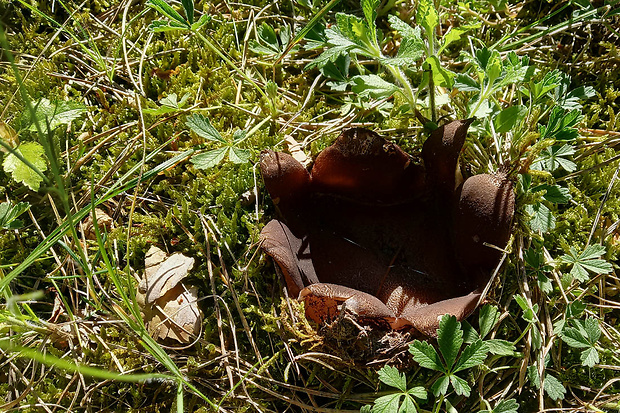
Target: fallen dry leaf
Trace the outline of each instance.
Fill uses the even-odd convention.
[[[187,287],[180,281],[188,275],[194,264],[195,260],[180,253],[175,253],[169,257],[159,248],[152,246],[145,257],[145,276],[139,285],[136,297],[138,304],[142,307],[144,320],[152,337],[163,340],[170,339],[183,343],[190,343],[195,336],[199,334],[202,318],[202,314],[197,304],[197,287]]]
[[[98,227],[100,232],[107,231],[109,232],[112,228],[113,220],[109,215],[102,210],[96,207],[95,211]],[[94,227],[91,213],[83,221],[84,234],[86,238],[92,240],[96,240],[96,233]]]
[[[153,310],[153,316],[149,323],[149,332],[151,336],[157,339],[173,339],[182,343],[189,343],[199,334],[202,315],[197,305],[198,296],[197,295],[198,291],[196,287],[186,288],[183,284],[179,284],[162,297],[156,300],[156,304]]]

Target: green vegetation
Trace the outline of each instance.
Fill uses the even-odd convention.
[[[0,411],[286,411],[453,412],[614,411],[620,409],[620,352],[618,259],[620,250],[620,156],[616,153],[620,140],[620,4],[619,0],[523,2],[496,0],[381,2],[377,0],[222,3],[193,0],[151,0],[136,3],[113,0],[62,1],[0,0],[2,59],[0,63],[0,197]],[[517,199],[513,236],[479,310],[465,321],[443,316],[437,339],[422,340],[408,332],[381,332],[344,317],[329,326],[311,326],[298,302],[284,297],[283,286],[272,264],[257,250],[260,230],[277,212],[263,188],[257,163],[260,150],[300,151],[311,157],[330,144],[342,128],[362,125],[381,132],[416,157],[428,133],[447,119],[476,117],[461,157],[464,174],[503,171],[515,179]],[[152,339],[135,296],[145,269],[145,253],[152,244],[197,260],[185,283],[196,287],[203,316],[201,333],[188,343]]]

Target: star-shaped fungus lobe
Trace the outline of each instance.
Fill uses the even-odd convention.
[[[471,120],[456,120],[437,129],[425,142],[422,152],[423,164],[416,164],[402,149],[369,130],[356,128],[344,131],[333,145],[320,152],[310,172],[288,154],[270,151],[262,152],[260,165],[266,188],[282,217],[271,221],[261,231],[262,249],[272,257],[285,278],[289,294],[305,301],[306,316],[318,322],[334,318],[344,306],[360,320],[397,329],[411,326],[426,335],[434,336],[442,314],[450,313],[461,320],[473,312],[509,238],[514,207],[514,193],[512,183],[503,173],[474,175],[463,182],[458,169],[458,160]]]

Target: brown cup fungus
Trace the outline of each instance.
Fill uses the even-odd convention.
[[[434,131],[424,144],[422,151],[423,164],[414,164],[411,157],[399,147],[369,130],[358,128],[346,130],[332,145],[319,154],[310,172],[288,154],[271,151],[262,152],[260,165],[266,188],[282,217],[270,221],[261,232],[262,249],[272,257],[284,276],[289,294],[305,301],[306,316],[319,323],[336,317],[343,307],[355,314],[359,321],[399,329],[412,326],[425,335],[434,336],[442,314],[451,314],[462,320],[473,312],[509,239],[515,199],[512,182],[503,173],[475,175],[462,182],[457,162],[472,119],[452,121]]]

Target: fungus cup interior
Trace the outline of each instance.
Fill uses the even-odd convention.
[[[335,317],[344,307],[356,315],[359,321],[395,329],[412,327],[427,336],[435,336],[441,315],[448,313],[462,319],[473,312],[509,238],[515,200],[512,182],[503,173],[474,175],[463,182],[457,164],[471,120],[455,120],[435,130],[423,145],[421,164],[415,164],[410,156],[399,147],[369,130],[357,128],[347,130],[340,135],[333,145],[320,152],[310,172],[289,155],[281,152],[263,151],[260,165],[266,188],[282,218],[271,220],[261,232],[262,249],[272,257],[284,276],[289,294],[305,301],[306,316],[319,323]]]

